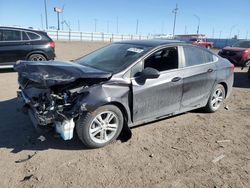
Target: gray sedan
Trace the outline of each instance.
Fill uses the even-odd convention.
[[[78,136],[87,148],[103,147],[116,139],[121,132],[131,127],[202,107],[206,112],[213,112],[217,111],[231,92],[233,83],[233,76],[234,66],[227,60],[220,57],[204,48],[174,41],[160,40],[141,40],[114,43],[91,53],[72,62],[48,61],[36,63],[25,61],[17,62],[15,69],[19,74],[19,79],[20,90],[18,95],[25,103],[24,107],[30,116],[36,128],[51,126],[66,140],[73,138],[73,130],[76,129]]]

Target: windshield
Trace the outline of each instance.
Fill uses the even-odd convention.
[[[130,44],[114,43],[91,53],[83,57],[76,60],[76,62],[82,65],[89,66],[97,69],[102,70],[107,72],[116,73],[121,71],[130,65],[149,51],[152,47]]]
[[[246,48],[250,48],[250,41],[242,41],[238,42],[231,46],[234,47]]]

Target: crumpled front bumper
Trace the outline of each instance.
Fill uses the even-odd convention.
[[[34,106],[33,108],[32,103],[31,101],[25,93],[22,90],[17,92],[18,101],[22,102],[24,104],[23,106],[24,110],[22,111],[26,111],[29,116],[32,123],[35,128],[38,132],[41,132],[42,129],[40,128],[48,127],[49,124],[51,128],[52,127],[55,127],[56,132],[64,139],[62,140],[69,140],[73,138],[73,134],[75,125],[73,118],[61,121],[55,121],[55,120],[52,116],[51,118],[40,115],[36,112]]]
[[[53,119],[52,117],[50,118],[40,115],[37,113],[32,105],[32,103],[28,96],[21,90],[19,91],[17,91],[17,97],[19,102],[23,103],[22,111],[28,114],[32,122],[36,129],[37,128],[40,126],[45,126],[50,124],[53,123]]]

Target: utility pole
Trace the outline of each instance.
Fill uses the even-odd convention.
[[[232,30],[237,26],[236,24],[234,25],[232,25],[230,29],[230,32],[229,39],[231,39]]]
[[[64,9],[65,5],[62,6],[61,20],[61,29],[64,30],[64,18],[63,13],[64,15]]]
[[[237,39],[239,39],[240,35],[240,30],[236,30],[238,31],[237,34]]]
[[[42,31],[44,29],[43,24],[43,17],[41,13],[41,23]]]
[[[185,24],[185,30],[184,34],[187,34],[187,26]]]
[[[116,18],[116,32],[118,35],[119,31],[119,24],[118,15]]]
[[[164,21],[162,21],[161,24],[161,34],[163,34],[164,30]]]
[[[136,36],[138,34],[138,30],[139,20],[137,18],[136,27]]]
[[[95,19],[94,20],[94,25],[95,29],[94,29],[96,33],[97,29],[97,21],[99,20]]]
[[[220,29],[219,38],[220,40],[221,38],[222,31]]]
[[[197,34],[199,34],[200,22],[200,17],[196,15],[193,15],[197,18],[198,22],[197,29]]]
[[[78,31],[80,31],[80,22],[78,18]]]
[[[107,21],[107,33],[109,33],[109,21]]]
[[[58,30],[60,30],[60,23],[59,16],[59,12],[57,12],[57,16],[58,24]]]
[[[48,29],[48,25],[47,12],[47,2],[48,1],[44,0],[45,14],[46,28],[47,31]]]
[[[177,14],[178,10],[178,4],[176,4],[176,8],[171,12],[174,13],[174,20],[173,31],[173,35],[172,33],[174,39],[175,33],[176,19]]]

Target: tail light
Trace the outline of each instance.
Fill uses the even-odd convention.
[[[230,68],[231,72],[233,73],[234,72],[234,68],[235,68],[234,64],[231,63]]]
[[[56,42],[52,41],[48,43],[49,46],[53,48],[55,48],[55,43]]]

